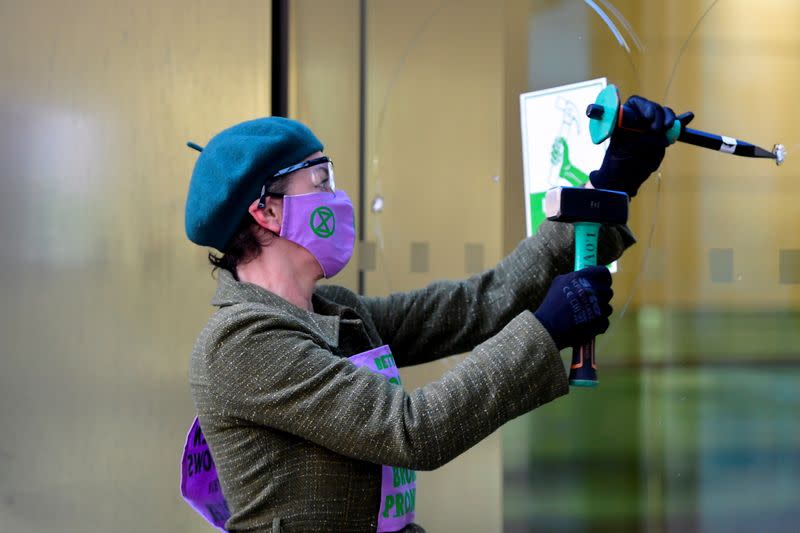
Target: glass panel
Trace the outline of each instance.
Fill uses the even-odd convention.
[[[800,246],[793,228],[798,129],[790,111],[798,87],[798,38],[794,28],[800,9],[785,2],[686,2],[483,0],[367,1],[366,146],[358,147],[358,1],[296,3],[292,115],[310,124],[326,142],[343,189],[364,194],[368,213],[358,259],[337,281],[353,288],[361,267],[369,295],[411,289],[440,278],[462,278],[495,264],[525,233],[518,94],[605,75],[627,95],[637,93],[698,114],[692,126],[766,146],[783,141],[790,155],[782,167],[683,145],[671,147],[665,164],[635,199],[631,226],[640,241],[620,262],[612,329],[598,341],[602,387],[572,394],[505,426],[502,455],[497,434],[437,472],[420,475],[419,519],[430,530],[662,531],[789,530],[800,520],[797,355]],[[9,430],[0,439],[0,523],[13,531],[163,530],[205,527],[177,497],[178,453],[192,413],[184,366],[213,289],[203,251],[187,243],[182,232],[183,201],[194,154],[182,145],[189,138],[202,144],[223,126],[268,113],[268,2],[247,2],[235,10],[212,3],[122,4],[5,1],[0,6],[8,54],[3,58],[0,223],[3,300],[0,419]],[[434,379],[459,360],[455,357],[403,372],[408,388]],[[366,190],[356,184],[360,147],[366,152]]]
[[[798,491],[791,489],[800,485],[800,424],[795,413],[800,403],[796,345],[798,340],[797,237],[787,229],[798,222],[794,199],[798,189],[792,153],[800,136],[800,130],[789,112],[798,86],[799,41],[792,24],[800,10],[783,2],[647,2],[529,2],[529,91],[605,75],[627,95],[640,94],[696,116],[691,127],[752,142],[769,150],[779,141],[789,148],[786,163],[780,168],[768,159],[746,159],[680,143],[670,147],[664,164],[633,201],[631,225],[640,242],[627,252],[615,277],[615,313],[610,331],[597,341],[601,383],[597,390],[573,390],[570,396],[507,425],[504,431],[504,522],[506,531],[790,531],[800,518]]]
[[[498,213],[502,197],[501,122],[496,120],[501,100],[501,85],[491,83],[470,88],[459,82],[473,75],[443,61],[469,62],[495,80],[502,76],[502,14],[490,3],[471,2],[467,10],[453,2],[422,2],[366,1],[366,14],[365,145],[360,147],[359,128],[362,110],[359,91],[361,1],[296,0],[292,2],[291,116],[310,124],[324,142],[336,165],[337,186],[347,191],[354,200],[362,193],[365,200],[364,240],[357,245],[357,260],[331,282],[355,289],[360,269],[366,294],[379,295],[423,286],[434,279],[463,277],[482,270],[500,258],[502,219],[491,216],[476,225],[472,215],[482,209]],[[430,531],[475,528],[480,531],[497,531],[502,524],[500,442],[497,434],[438,471],[418,473],[417,520]],[[435,379],[457,360],[453,358],[401,371],[405,387],[409,390]],[[365,153],[365,186],[363,192],[358,181],[361,148]],[[452,133],[462,123],[472,132],[467,136]],[[431,98],[431,87],[440,88],[435,98]],[[487,102],[486,106],[474,110],[477,101]],[[408,216],[409,211],[421,215],[417,218]],[[350,165],[346,171],[340,161]]]
[[[433,2],[369,0],[367,8],[365,191],[366,222],[358,260],[368,295],[413,289],[439,278],[461,278],[492,266],[525,235],[518,94],[604,76],[620,87],[624,99],[636,93],[697,116],[691,127],[742,139],[770,149],[779,141],[788,147],[788,159],[781,168],[766,160],[746,159],[678,143],[669,149],[667,159],[634,200],[630,225],[640,242],[626,253],[615,276],[615,310],[610,331],[598,340],[601,388],[572,394],[508,424],[503,430],[502,464],[496,435],[437,472],[420,474],[418,520],[432,530],[585,531],[651,531],[788,530],[800,519],[797,493],[800,433],[796,419],[800,378],[796,365],[800,244],[792,231],[796,183],[793,159],[800,133],[789,111],[798,87],[798,38],[792,28],[800,9],[775,0],[758,3],[687,0],[683,2],[513,0],[501,3],[475,0]],[[347,53],[334,60],[327,35],[298,41],[297,79],[316,73],[334,83],[352,83],[355,70],[353,38],[344,22],[334,22]],[[324,92],[319,77],[314,85],[298,82],[298,118],[333,122],[337,104],[354,112],[352,84]],[[459,361],[457,357],[403,371],[407,388],[429,382]],[[324,3],[301,2],[303,30],[294,35],[312,35],[333,13],[313,19]],[[326,142],[351,158],[359,147]],[[355,1],[337,7],[355,16]]]
[[[73,2],[4,0],[0,2],[0,27],[4,52],[0,57],[0,276],[2,303],[0,318],[0,522],[2,532],[173,531],[208,531],[208,526],[179,497],[180,462],[185,435],[195,414],[186,377],[192,345],[211,311],[209,301],[215,287],[205,250],[188,243],[182,226],[188,184],[197,153],[184,145],[189,139],[204,145],[212,135],[231,124],[269,112],[269,4],[261,1],[238,2],[236,8],[210,1]]]

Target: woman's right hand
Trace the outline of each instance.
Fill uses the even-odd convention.
[[[554,279],[542,303],[534,314],[550,334],[559,350],[571,346],[579,346],[607,330],[612,309],[609,303],[613,295],[611,274],[605,266],[593,266],[564,275],[559,276]]]

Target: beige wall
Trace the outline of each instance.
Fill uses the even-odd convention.
[[[238,121],[269,113],[270,88],[269,2],[239,1],[236,6],[203,0],[161,2],[0,0],[0,32],[4,40],[0,60],[0,283],[3,303],[0,326],[0,532],[204,531],[208,529],[181,499],[178,487],[183,439],[194,414],[187,382],[188,359],[194,340],[211,309],[208,302],[214,286],[203,250],[188,243],[183,231],[183,210],[189,177],[197,154],[184,145],[189,138],[203,145],[216,132]]]

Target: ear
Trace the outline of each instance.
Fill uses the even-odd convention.
[[[267,196],[264,208],[258,208],[259,200],[255,200],[247,210],[253,218],[260,226],[277,235],[280,234],[282,223],[282,209],[283,203],[282,199]]]

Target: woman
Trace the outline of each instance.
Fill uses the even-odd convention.
[[[600,266],[571,274],[573,242],[569,226],[547,223],[492,270],[460,282],[437,282],[421,290],[384,297],[362,297],[340,286],[316,286],[318,279],[335,276],[349,260],[354,246],[353,208],[345,192],[335,189],[333,169],[318,139],[301,123],[273,116],[240,124],[216,135],[203,150],[194,169],[186,206],[186,234],[195,243],[225,251],[209,258],[218,271],[218,287],[212,303],[218,308],[197,340],[191,360],[190,384],[199,419],[188,440],[210,447],[220,480],[207,482],[209,493],[216,491],[220,506],[192,503],[211,520],[231,531],[424,531],[413,521],[417,497],[414,470],[436,469],[466,450],[506,422],[568,392],[567,377],[558,351],[606,331],[610,312],[611,278]],[[595,187],[615,186],[632,194],[661,161],[665,143],[659,141],[657,150],[634,137],[613,141],[606,164],[592,178]],[[438,380],[410,392],[402,389],[396,369],[471,350],[470,355]],[[626,227],[605,228],[601,236],[602,262],[612,262],[634,241]],[[675,117],[670,111],[640,98],[642,122],[662,133]],[[207,474],[211,456],[190,453],[184,459],[184,483],[194,474]]]

